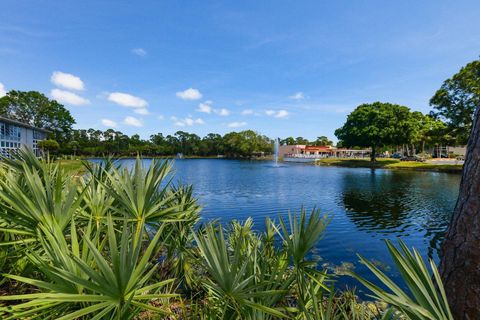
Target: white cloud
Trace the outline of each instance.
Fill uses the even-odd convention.
[[[58,89],[55,89],[51,90],[51,97],[61,103],[71,105],[76,105],[76,106],[89,104],[90,102],[89,100],[82,97],[74,93],[67,91]]]
[[[159,120],[163,120],[166,118],[162,115],[158,115],[157,118]]]
[[[133,50],[132,48],[132,53],[138,56],[143,57],[147,55],[147,51],[145,49],[141,48],[134,48]]]
[[[192,126],[196,124],[201,125],[205,124],[205,122],[204,120],[200,118],[194,119],[190,117],[187,117],[183,119],[178,119],[177,117],[173,116],[172,115],[171,119],[174,123],[174,125],[182,127],[188,126]]]
[[[139,119],[131,116],[127,116],[124,120],[124,124],[131,126],[139,127],[143,127],[143,122]]]
[[[108,119],[102,119],[101,121],[103,126],[114,128],[118,125],[117,124],[115,121]]]
[[[233,128],[243,127],[247,125],[247,122],[232,122],[227,124],[228,127]]]
[[[241,114],[244,115],[253,115],[254,113],[255,112],[251,109],[247,109],[243,110]]]
[[[116,92],[114,92],[109,94],[107,98],[108,100],[125,107],[142,108],[146,108],[148,105],[147,101],[139,97],[134,96],[126,93]]]
[[[227,116],[231,113],[230,112],[228,109],[222,108],[220,109],[215,109],[214,112],[219,115],[222,116]]]
[[[145,108],[135,108],[133,111],[138,114],[143,115],[148,115],[151,113]]]
[[[213,111],[213,108],[211,107],[212,101],[209,100],[202,103],[201,102],[196,110],[196,111],[209,114]]]
[[[1,97],[5,96],[7,92],[4,85],[2,85],[4,84],[0,82],[0,97]]]
[[[297,100],[301,100],[305,99],[304,93],[302,92],[297,92],[288,98],[291,98],[289,99]]]
[[[267,110],[265,111],[266,115],[275,117],[276,118],[284,118],[288,117],[289,113],[287,110],[281,110],[277,111],[273,110]]]
[[[183,91],[177,92],[176,91],[176,96],[181,99],[184,100],[197,100],[202,98],[202,96],[201,92],[197,89],[191,88],[189,88]]]
[[[289,113],[288,111],[284,110],[280,110],[276,113],[275,117],[278,118],[283,118],[288,117]]]
[[[69,89],[76,90],[84,90],[85,88],[83,81],[78,77],[72,74],[62,72],[58,71],[54,71],[56,72],[53,72],[51,78],[51,82],[57,86],[62,87]]]

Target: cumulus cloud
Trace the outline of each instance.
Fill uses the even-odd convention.
[[[143,123],[140,119],[130,116],[126,116],[123,122],[123,123],[130,126],[141,127],[143,127]]]
[[[266,115],[275,117],[276,118],[285,118],[289,116],[289,112],[286,110],[277,110],[279,111],[271,110],[267,110],[265,111]]]
[[[287,110],[279,110],[275,115],[276,118],[283,118],[288,117],[289,113]]]
[[[247,125],[247,122],[232,122],[227,124],[228,127],[233,128],[243,127]]]
[[[291,98],[289,99],[297,100],[301,100],[305,99],[304,93],[302,92],[297,92],[288,98]]]
[[[145,108],[135,108],[133,111],[138,114],[143,115],[147,115],[151,113]]]
[[[4,87],[3,83],[0,82],[0,97],[1,97],[5,96],[7,92],[5,86]]]
[[[147,55],[147,51],[145,49],[141,48],[134,48],[133,50],[132,48],[132,53],[138,56],[143,57]]]
[[[159,120],[164,120],[165,119],[164,115],[158,115],[157,118]]]
[[[241,114],[244,115],[253,115],[254,113],[255,112],[251,109],[246,109],[242,111]]]
[[[196,111],[209,114],[213,111],[213,109],[211,105],[212,103],[213,102],[209,100],[199,104],[198,109],[197,107]]]
[[[102,125],[106,126],[107,127],[115,128],[117,125],[118,124],[114,121],[109,119],[102,119],[101,121]]]
[[[205,124],[204,120],[200,118],[194,119],[190,117],[182,118],[184,119],[179,119],[176,117],[172,116],[171,119],[174,123],[174,125],[181,127],[190,126],[192,126],[196,124],[201,125]]]
[[[51,97],[61,103],[69,105],[74,105],[76,106],[89,104],[90,102],[89,100],[82,97],[72,92],[67,91],[58,89],[55,89],[51,90]]]
[[[58,71],[54,71],[56,72],[53,72],[51,78],[51,82],[57,86],[69,89],[76,90],[84,90],[85,88],[83,81],[78,77],[72,74],[62,72]]]
[[[126,93],[117,92],[109,93],[109,94],[107,98],[108,100],[125,107],[142,108],[146,108],[148,105],[147,101],[139,97],[134,96]]]
[[[227,116],[231,113],[230,112],[228,109],[222,108],[220,109],[215,109],[214,112],[219,115],[222,116]]]
[[[176,96],[181,99],[184,100],[198,100],[202,98],[202,96],[201,92],[197,89],[191,88],[189,88],[183,91],[177,92],[176,91]]]

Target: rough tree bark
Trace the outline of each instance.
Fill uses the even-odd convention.
[[[477,108],[473,125],[467,147],[467,152],[460,187],[459,195],[451,222],[442,249],[442,254],[440,266],[440,270],[449,303],[455,319],[480,319],[480,108]]]

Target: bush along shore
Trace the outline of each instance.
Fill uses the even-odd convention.
[[[285,218],[267,219],[263,233],[254,231],[251,218],[243,222],[231,221],[226,227],[214,222],[198,223],[201,209],[192,195],[192,187],[172,184],[169,162],[153,161],[149,167],[143,167],[139,158],[132,169],[121,168],[108,158],[100,165],[85,163],[86,174],[74,179],[59,164],[40,160],[27,151],[21,151],[14,160],[3,159],[0,172],[0,234],[2,238],[0,249],[0,264],[3,275],[0,282],[0,318],[5,319],[434,319],[452,319],[437,270],[433,262],[425,263],[416,251],[401,243],[386,243],[409,291],[404,291],[369,261],[359,258],[383,285],[379,287],[350,272],[371,294],[372,302],[359,302],[353,291],[338,292],[334,287],[334,275],[319,268],[315,261],[307,257],[324,233],[330,219],[316,211],[306,213],[304,209]]]

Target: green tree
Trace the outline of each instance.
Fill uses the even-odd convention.
[[[308,145],[309,143],[308,139],[306,139],[302,137],[297,137],[295,140],[295,144],[302,145]]]
[[[70,148],[73,152],[73,155],[76,156],[76,153],[79,148],[80,148],[80,146],[79,142],[78,142],[74,140],[73,140],[68,143],[69,150]]]
[[[283,145],[295,145],[296,141],[295,138],[291,137],[287,137],[289,138],[286,138],[280,141],[280,144]]]
[[[223,154],[223,140],[221,135],[213,133],[209,133],[209,134],[202,138],[200,150],[203,155],[218,155]]]
[[[54,152],[58,150],[60,146],[58,142],[54,140],[50,139],[46,139],[48,140],[43,140],[38,142],[38,146],[42,151],[46,151],[49,155],[51,153],[49,152]]]
[[[266,153],[272,153],[273,147],[271,140],[264,136],[257,133],[252,130],[247,130],[239,132],[232,132],[228,133],[223,137],[225,148],[225,152],[228,156],[233,157],[252,157],[254,154],[263,152]]]
[[[51,100],[41,93],[34,91],[18,91],[12,90],[0,99],[0,114],[6,117],[13,119],[38,127],[47,129],[52,132],[51,137],[58,141],[64,142],[70,137],[72,130],[72,126],[75,122],[74,118],[66,108],[55,100]]]
[[[321,137],[317,137],[317,139],[312,143],[316,146],[329,146],[333,145],[333,143],[332,141],[327,138],[329,137],[323,136],[319,136]]]
[[[392,144],[400,144],[408,142],[408,132],[403,132],[403,130],[410,130],[408,127],[408,119],[409,109],[403,106],[387,103],[375,102],[371,104],[363,104],[359,106],[352,112],[348,115],[346,123],[340,128],[335,131],[337,138],[342,141],[343,145],[349,147],[371,147],[371,162],[376,161],[376,153],[379,147]]]
[[[461,68],[461,70],[451,78],[446,80],[441,87],[430,100],[430,104],[435,108],[432,114],[438,118],[443,120],[447,123],[450,135],[455,136],[457,144],[466,144],[472,126],[472,122],[475,109],[480,105],[480,60],[476,60]]]

